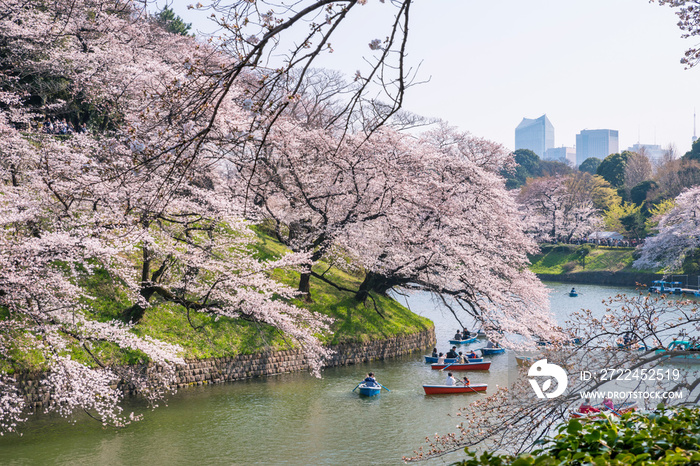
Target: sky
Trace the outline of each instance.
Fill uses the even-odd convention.
[[[414,67],[419,66],[418,79],[425,82],[408,89],[403,108],[417,114],[443,119],[462,130],[497,142],[514,150],[514,130],[523,118],[536,118],[545,113],[555,128],[555,147],[574,147],[576,134],[583,129],[613,129],[619,131],[620,151],[638,142],[666,146],[673,143],[681,155],[689,150],[692,142],[694,108],[700,113],[700,68],[686,70],[680,61],[685,50],[698,40],[682,38],[673,9],[640,0],[417,0],[412,6],[407,61]],[[324,56],[318,66],[343,71],[351,80],[356,70],[367,69],[362,57],[373,54],[367,45],[375,38],[383,39],[395,11],[389,1],[369,0],[367,5],[353,9],[345,25],[331,41],[335,52]],[[174,0],[171,7],[196,30],[213,31],[205,16],[187,9],[192,0]]]

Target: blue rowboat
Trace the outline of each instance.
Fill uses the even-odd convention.
[[[463,340],[449,340],[449,343],[452,345],[457,345],[473,343],[473,342],[477,341],[477,337],[474,337],[469,339]]]
[[[437,363],[438,359],[437,357],[427,356],[428,355],[424,356],[425,360],[425,364],[426,363],[430,364]],[[446,358],[444,363],[450,364],[448,363],[453,363],[457,362],[457,359],[453,358]],[[470,362],[482,362],[483,358],[468,358],[469,363]]]
[[[505,352],[505,348],[481,348],[482,355],[487,356],[485,355],[490,355],[501,354]]]
[[[369,397],[379,395],[381,391],[381,386],[377,386],[369,387],[365,385],[367,384],[362,383],[356,388],[359,388],[359,391],[360,395]]]
[[[687,340],[675,340],[668,346],[668,350],[672,352],[667,355],[669,359],[675,362],[696,363],[700,363],[700,345],[695,345],[691,342]],[[656,350],[655,354],[662,354],[667,351],[663,349]]]
[[[576,292],[570,292],[569,295],[571,297],[577,297],[578,295],[578,293]]]

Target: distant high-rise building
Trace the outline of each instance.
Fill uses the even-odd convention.
[[[532,151],[542,158],[545,154],[547,150],[554,147],[554,129],[546,114],[536,119],[523,118],[522,122],[515,128],[515,149],[528,149]]]
[[[603,129],[595,130],[582,130],[576,137],[576,164],[579,165],[588,158],[595,157],[602,160],[609,155],[619,151],[619,135],[617,130]]]
[[[694,130],[692,140],[692,141],[694,144],[697,139],[696,132],[696,118],[695,109],[694,111]]]
[[[651,144],[643,144],[637,143],[627,149],[629,152],[644,153],[648,157],[653,160],[661,160],[664,155],[666,151],[659,145]]]
[[[558,148],[553,148],[547,149],[545,155],[544,160],[560,161],[567,164],[571,166],[576,166],[576,149],[571,147],[560,147]]]

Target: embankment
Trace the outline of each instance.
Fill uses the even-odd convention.
[[[176,382],[174,388],[183,388],[188,386],[221,383],[291,372],[308,370],[309,366],[305,356],[299,349],[266,352],[251,354],[240,354],[236,356],[215,358],[187,360],[187,364],[178,368]],[[329,345],[336,353],[326,362],[325,367],[342,366],[387,359],[407,354],[433,346],[436,341],[434,327],[416,333],[374,340],[362,343],[355,342]],[[20,373],[15,375],[17,386],[30,407],[40,408],[50,402],[50,395],[41,384],[43,374],[31,373]],[[122,387],[125,393],[133,395],[133,387]]]
[[[650,285],[652,281],[663,279],[664,275],[658,274],[635,272],[629,272],[591,271],[589,272],[579,272],[556,274],[537,273],[537,277],[544,281],[554,281],[581,284],[611,285],[616,286],[637,286],[637,284]],[[697,277],[694,275],[694,281],[688,281],[691,285],[697,283]],[[685,280],[683,276],[683,284],[686,285]]]

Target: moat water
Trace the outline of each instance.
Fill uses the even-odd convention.
[[[86,416],[77,415],[72,421],[51,416],[41,415],[22,427],[22,436],[11,434],[0,438],[0,465],[97,465],[280,464],[300,465],[401,464],[403,456],[425,444],[425,437],[455,431],[457,410],[484,395],[480,394],[425,396],[422,383],[441,384],[446,376],[424,364],[421,353],[400,358],[325,370],[321,380],[302,372],[219,385],[188,388],[168,397],[167,405],[151,411],[135,402],[126,408],[145,413],[144,419],[125,428],[105,428]],[[582,308],[603,309],[601,301],[620,292],[635,293],[633,288],[578,285],[579,297],[568,297],[572,284],[549,283],[552,308],[561,324],[571,312]],[[407,298],[410,309],[435,321],[439,351],[445,351],[457,327],[453,317],[425,294],[417,293]],[[469,374],[473,383],[489,383],[489,393],[498,385],[507,385],[516,365],[513,353],[491,357],[491,371]],[[373,398],[362,398],[351,391],[369,370],[375,372],[379,381],[392,391]],[[429,463],[448,464],[463,456],[458,452]],[[477,342],[466,348],[479,348],[484,342]]]

